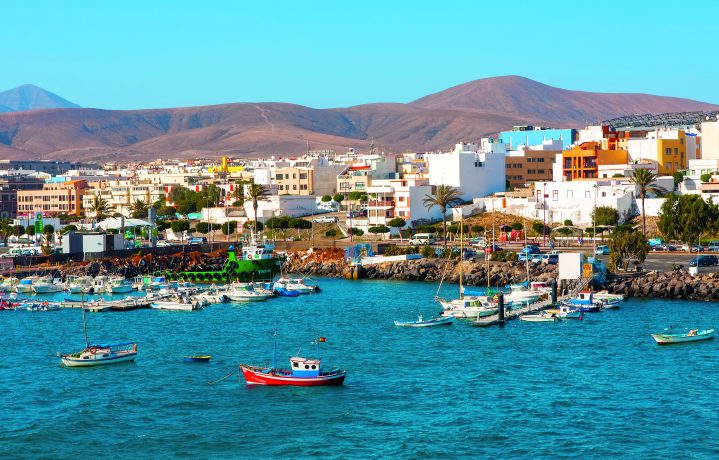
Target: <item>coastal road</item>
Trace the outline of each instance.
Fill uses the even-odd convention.
[[[696,254],[691,254],[676,252],[660,253],[650,252],[647,256],[646,261],[642,264],[643,270],[672,271],[672,264],[683,265],[685,269],[688,268],[690,260],[697,256]],[[701,272],[719,272],[719,267],[701,267]],[[601,261],[605,263],[608,261],[608,256],[597,256]]]

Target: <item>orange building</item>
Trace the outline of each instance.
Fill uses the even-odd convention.
[[[83,207],[82,202],[83,196],[88,188],[87,182],[83,180],[74,180],[69,182],[44,184],[42,190],[29,190],[17,192],[17,208],[18,214],[29,214],[42,213],[46,215],[58,214],[77,215],[81,215]]]
[[[619,149],[603,149],[601,143],[593,142],[586,142],[562,152],[562,163],[563,175],[566,181],[582,179],[593,179],[598,177],[598,165],[621,164],[628,164],[628,151]]]

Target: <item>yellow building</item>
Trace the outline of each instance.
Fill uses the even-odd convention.
[[[585,179],[593,179],[598,177],[598,165],[621,164],[628,164],[628,152],[625,150],[604,150],[601,143],[593,142],[585,142],[570,149],[562,151],[562,163],[563,175],[566,181]]]
[[[659,175],[669,175],[687,168],[686,141],[686,136],[683,130],[669,132],[676,136],[660,136],[657,140],[657,155],[658,171]]]

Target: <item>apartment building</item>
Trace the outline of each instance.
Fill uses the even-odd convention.
[[[42,190],[44,181],[39,178],[24,176],[15,176],[4,176],[0,177],[0,218],[9,218],[14,219],[17,215],[18,206],[17,199],[17,192],[23,190]]]
[[[528,147],[521,147],[517,150],[508,151],[505,160],[506,179],[510,186],[515,187],[521,187],[534,182],[541,181],[550,181],[553,177],[553,165],[558,154],[561,155],[562,149],[562,142],[558,140],[544,141],[541,145]]]
[[[83,197],[83,209],[90,209],[96,196],[100,197],[106,201],[112,206],[114,211],[127,217],[131,215],[133,204],[138,200],[150,205],[159,200],[165,201],[171,187],[152,183],[149,181],[134,180],[120,181],[118,180],[105,183],[100,187],[87,190]]]
[[[505,149],[504,144],[497,143],[490,146],[491,150],[487,152],[479,151],[479,147],[475,144],[459,143],[452,152],[444,153],[429,154],[425,156],[428,166],[429,185],[447,185],[459,189],[463,199],[468,201],[478,197],[482,197],[505,190],[506,181],[505,166]]]
[[[43,213],[44,215],[63,214],[74,215],[81,216],[83,209],[83,197],[89,187],[86,181],[82,180],[67,181],[69,182],[44,184],[41,190],[21,190],[17,192],[17,214],[30,214]]]

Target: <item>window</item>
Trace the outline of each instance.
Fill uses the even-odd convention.
[[[298,363],[296,362],[294,362],[293,365],[293,367],[299,367]]]
[[[585,191],[585,198],[590,198],[591,196],[591,195],[590,191]]]
[[[309,369],[309,365],[305,364],[304,368],[307,369]]]
[[[678,155],[678,148],[674,148],[674,155]]]
[[[302,180],[304,179],[305,181],[308,177],[308,174],[306,173],[300,173],[300,179]]]
[[[545,158],[537,158],[537,161],[540,162],[544,162],[545,160]]]
[[[558,201],[558,190],[553,190],[552,193],[552,200],[554,201]]]
[[[297,178],[297,174],[295,173],[293,173],[292,176],[293,179],[296,179]]]
[[[399,196],[398,199],[398,201],[403,202],[405,201],[405,197],[403,196]]]
[[[665,148],[665,155],[671,155],[671,148]]]
[[[602,192],[602,196],[601,194],[602,197],[606,197],[606,192]]]
[[[277,174],[276,177],[277,180],[282,180],[283,178],[283,174]]]
[[[297,185],[293,185],[293,190],[297,190]]]

